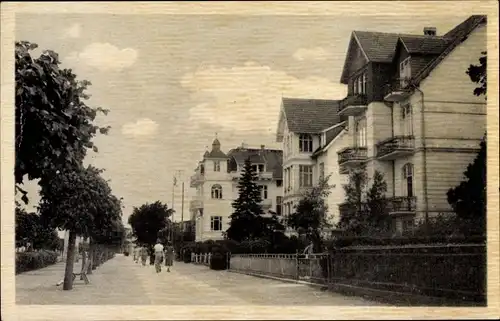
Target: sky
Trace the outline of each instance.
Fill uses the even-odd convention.
[[[173,174],[177,171],[183,171],[178,182],[185,181],[184,219],[189,219],[189,179],[206,149],[217,135],[225,152],[242,144],[280,148],[275,140],[281,97],[343,99],[347,89],[339,82],[351,33],[355,30],[422,34],[424,27],[435,26],[440,36],[462,21],[468,16],[348,16],[211,15],[147,14],[16,14],[16,39],[37,43],[40,48],[33,54],[38,56],[42,50],[51,49],[58,53],[63,67],[73,69],[79,78],[91,81],[88,105],[110,109],[110,114],[96,118],[98,126],[111,126],[110,134],[97,136],[94,141],[99,149],[99,153],[89,152],[85,163],[105,169],[103,176],[109,180],[114,194],[124,199],[124,222],[135,207],[158,200],[171,206]],[[36,206],[38,201],[36,183],[26,183],[30,196],[29,208]],[[175,188],[175,220],[180,220],[181,188]]]

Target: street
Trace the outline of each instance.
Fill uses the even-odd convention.
[[[205,266],[175,262],[172,270],[169,274],[165,268],[159,275],[155,272],[154,267],[149,265],[145,267],[133,262],[132,258],[118,255],[97,269],[89,277],[91,284],[85,286],[82,281],[77,280],[72,291],[64,291],[55,285],[63,276],[64,264],[60,263],[47,268],[21,274],[16,276],[16,304],[50,304],[97,305],[243,305],[272,305],[349,306],[372,306],[381,304],[354,297],[348,297],[335,293],[322,291],[318,288],[306,285],[283,282],[224,271],[214,271]],[[81,266],[78,262],[75,267],[75,271]]]

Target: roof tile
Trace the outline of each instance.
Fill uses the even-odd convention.
[[[302,99],[296,98],[283,98],[283,107],[287,122],[288,128],[291,132],[300,133],[318,133],[327,128],[341,121],[338,114],[339,102],[338,100]]]

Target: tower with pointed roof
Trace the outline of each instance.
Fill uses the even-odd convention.
[[[223,239],[222,238],[230,223],[230,216],[233,212],[232,203],[238,196],[237,184],[246,158],[250,158],[259,177],[259,185],[261,185],[263,198],[262,205],[265,212],[271,211],[281,214],[283,189],[282,184],[282,150],[266,149],[263,144],[258,148],[239,147],[232,149],[226,154],[222,149],[221,143],[216,134],[211,149],[205,152],[191,180],[191,187],[196,190],[190,204],[191,217],[195,221],[196,241]]]

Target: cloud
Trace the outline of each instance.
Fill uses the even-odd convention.
[[[339,99],[345,95],[345,89],[343,85],[331,81],[325,78],[311,77],[300,79],[281,71],[273,70],[269,67],[260,65],[253,62],[248,62],[243,65],[230,68],[225,68],[213,66],[202,67],[192,73],[185,74],[181,81],[181,85],[190,91],[194,107],[189,110],[191,122],[209,124],[237,131],[260,131],[275,132],[277,124],[282,97],[330,99]]]
[[[317,47],[313,48],[308,48],[310,49],[302,48],[298,49],[293,55],[293,58],[299,61],[310,60],[325,60],[329,57],[329,53],[326,50],[321,47]]]
[[[71,26],[64,31],[64,38],[79,38],[81,34],[81,25],[76,23]]]
[[[103,71],[117,70],[118,71],[129,67],[133,65],[137,59],[139,53],[134,49],[130,48],[120,49],[115,46],[108,43],[92,43],[86,47],[83,51],[79,53],[75,52],[71,53],[67,59],[71,63],[84,63],[90,66]]]
[[[143,118],[138,120],[135,122],[127,123],[122,126],[122,133],[127,136],[134,137],[150,137],[155,135],[158,130],[159,125],[154,121],[148,118]]]

